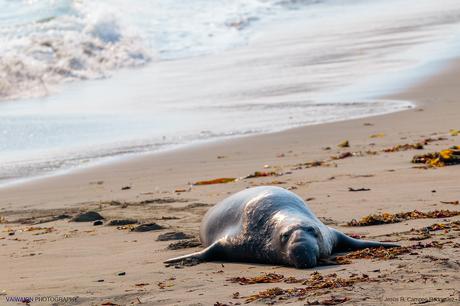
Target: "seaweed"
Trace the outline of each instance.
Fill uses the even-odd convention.
[[[274,273],[269,273],[265,274],[250,278],[246,277],[237,277],[229,278],[228,281],[242,285],[254,284],[259,283],[274,283],[281,282],[284,278],[284,276],[280,274]]]
[[[431,167],[441,167],[455,165],[460,164],[460,146],[453,146],[453,147],[438,152],[426,153],[428,154],[415,155],[412,159],[411,163],[420,163],[425,164]]]
[[[385,260],[389,260],[397,258],[401,255],[407,254],[416,255],[418,254],[413,251],[428,248],[436,248],[441,249],[445,243],[441,243],[436,241],[430,241],[432,242],[425,243],[417,242],[419,243],[409,246],[396,247],[388,248],[381,247],[377,248],[369,248],[358,250],[348,253],[344,255],[336,256],[334,259],[337,264],[349,264],[352,262],[351,259],[366,259]]]
[[[398,247],[388,248],[380,247],[378,248],[368,248],[351,252],[345,255],[335,257],[336,262],[339,264],[347,264],[351,263],[351,259],[376,259],[383,260],[396,259],[399,255],[406,254],[412,252],[412,247]]]
[[[391,152],[395,152],[411,150],[420,150],[424,149],[424,145],[421,143],[417,143],[413,144],[409,144],[397,145],[390,148],[384,149],[383,148],[383,152],[387,152],[387,153]]]
[[[236,178],[215,178],[217,179],[199,181],[195,182],[193,185],[197,186],[204,185],[219,184],[223,184],[236,181]]]
[[[459,205],[460,203],[457,199],[456,201],[439,201],[443,204],[446,204]]]
[[[394,214],[390,213],[374,214],[362,217],[359,221],[354,219],[347,223],[348,226],[365,226],[385,224],[398,223],[407,220],[417,219],[434,218],[446,218],[455,216],[460,215],[460,211],[442,210],[437,210],[426,212],[421,212],[417,210],[407,212],[402,212]]]
[[[368,282],[372,281],[367,274],[363,274],[360,276],[357,274],[353,274],[349,277],[340,277],[335,273],[324,275],[316,271],[317,272],[312,273],[310,277],[301,283],[304,287],[283,289],[279,287],[270,288],[249,296],[245,297],[245,302],[248,303],[259,300],[273,300],[277,298],[280,300],[285,300],[291,298],[303,299],[319,290],[328,289],[333,289],[346,287],[350,287],[357,283],[364,282]]]
[[[274,176],[278,176],[282,175],[278,173],[273,171],[270,172],[256,171],[254,173],[250,174],[243,178],[245,178],[246,179],[253,178],[264,177]]]

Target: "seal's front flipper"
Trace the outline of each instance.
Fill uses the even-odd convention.
[[[368,248],[372,248],[385,247],[383,248],[399,247],[400,245],[389,243],[356,239],[348,236],[334,229],[330,229],[335,233],[336,241],[335,247],[333,252],[341,252],[357,250]]]
[[[216,258],[219,253],[221,252],[222,248],[220,241],[217,241],[212,244],[206,248],[201,251],[190,254],[177,257],[164,261],[164,263],[171,264],[180,262],[184,260],[191,259],[195,259],[201,261],[210,261]]]

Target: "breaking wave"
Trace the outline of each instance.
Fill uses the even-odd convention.
[[[151,61],[151,53],[143,44],[141,37],[128,27],[122,23],[116,15],[101,8],[97,9],[87,7],[83,8],[78,2],[68,1],[58,1],[55,5],[50,7],[49,2],[37,7],[27,15],[12,16],[8,19],[4,18],[0,24],[0,37],[5,43],[0,46],[0,98],[13,98],[46,95],[51,91],[56,84],[69,81],[102,78],[108,76],[112,70],[122,68],[139,66]],[[15,7],[9,7],[10,13]]]
[[[57,84],[70,81],[103,78],[109,76],[116,69],[142,66],[154,58],[158,60],[171,59],[214,53],[245,43],[252,26],[262,20],[267,20],[287,10],[296,10],[305,6],[326,2],[322,0],[196,0],[192,1],[172,0],[138,0],[134,1],[114,0],[91,1],[87,0],[0,0],[0,100],[21,98],[47,95],[54,92]]]

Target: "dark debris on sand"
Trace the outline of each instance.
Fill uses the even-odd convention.
[[[110,226],[118,226],[129,225],[138,223],[138,220],[132,219],[113,219],[115,220],[111,220],[108,224]]]
[[[72,221],[77,222],[91,222],[104,219],[104,217],[98,213],[94,211],[87,211],[89,212],[85,212],[78,215],[73,218]]]
[[[194,238],[194,236],[183,232],[167,232],[162,234],[161,234],[158,236],[156,240],[159,241],[165,241],[176,240],[189,239]]]
[[[138,232],[144,232],[158,230],[165,229],[165,227],[160,225],[156,223],[145,223],[147,224],[142,224],[131,229],[131,231]]]
[[[176,250],[180,249],[191,248],[201,246],[201,242],[197,239],[192,239],[188,240],[183,240],[169,244],[167,248],[167,249],[172,250]]]

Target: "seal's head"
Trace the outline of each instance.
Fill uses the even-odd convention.
[[[320,237],[320,232],[315,226],[302,223],[292,224],[286,225],[280,225],[275,232],[276,237],[273,237],[277,242],[278,247],[282,250],[282,256],[281,261],[286,264],[294,266],[297,268],[308,268],[316,266],[320,256],[320,245],[319,241]]]

